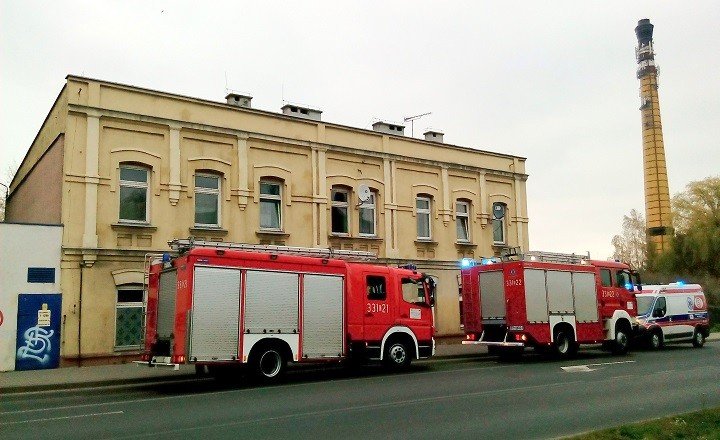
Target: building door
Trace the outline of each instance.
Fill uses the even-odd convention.
[[[60,350],[61,295],[62,294],[19,294],[18,299],[18,313],[15,370],[31,370],[56,368],[59,366]]]

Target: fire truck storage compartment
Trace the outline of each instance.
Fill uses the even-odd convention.
[[[193,302],[190,320],[190,345],[189,356],[199,361],[214,360],[235,360],[238,356],[238,342],[240,299],[241,271],[236,268],[228,268],[196,266],[194,272]]]
[[[246,275],[246,282],[244,316],[244,323],[245,333],[254,334],[278,333],[287,334],[297,334],[299,329],[298,321],[299,309],[299,275],[295,273],[269,271],[247,270]]]
[[[157,313],[157,332],[159,339],[169,339],[174,332],[176,301],[177,271],[174,269],[165,271],[160,274]]]
[[[548,310],[550,314],[573,314],[574,312],[571,272],[548,270],[546,273],[546,281],[548,296]]]
[[[484,272],[479,273],[479,279],[481,302],[482,316],[483,320],[500,320],[505,319],[506,315],[504,283],[503,270],[498,271]]]
[[[581,272],[572,272],[572,278],[576,316],[576,322],[598,322],[598,311],[596,287],[595,277],[593,273]]]
[[[548,322],[547,292],[546,287],[545,271],[536,269],[524,269],[525,294],[527,322]]]
[[[316,275],[304,274],[302,337],[303,356],[308,358],[339,357],[343,353],[343,278],[339,276]]]

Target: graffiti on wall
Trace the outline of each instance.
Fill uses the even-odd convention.
[[[16,352],[16,370],[56,368],[59,363],[59,324],[61,299],[59,294],[20,294],[19,298],[18,321]]]
[[[17,351],[17,357],[20,359],[32,359],[37,361],[41,364],[45,364],[49,362],[50,358],[49,354],[52,350],[52,344],[50,338],[54,335],[54,331],[46,329],[51,324],[51,312],[48,308],[48,305],[44,303],[41,310],[38,310],[38,318],[37,325],[26,329],[23,335],[25,345],[20,347]]]

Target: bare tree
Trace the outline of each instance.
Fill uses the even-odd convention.
[[[641,213],[632,208],[629,215],[623,216],[622,234],[613,236],[611,243],[614,247],[613,258],[618,259],[629,264],[636,269],[640,269],[645,268],[647,261],[647,244],[646,225],[644,217]]]
[[[0,178],[0,221],[5,221],[5,210],[6,198],[8,194],[10,185],[19,167],[17,162],[13,162],[13,163],[7,166],[4,172]]]

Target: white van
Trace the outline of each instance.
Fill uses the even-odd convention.
[[[644,285],[641,292],[636,294],[638,310],[636,333],[635,337],[647,343],[649,347],[656,349],[662,347],[665,342],[691,342],[696,347],[702,347],[709,332],[709,318],[705,296],[700,285],[696,284],[685,284],[680,282],[663,285]]]

